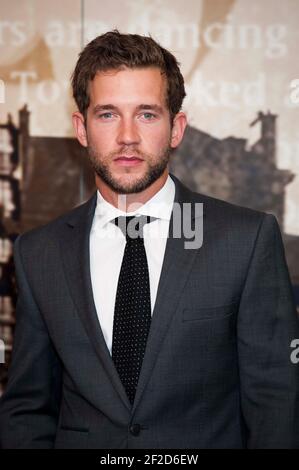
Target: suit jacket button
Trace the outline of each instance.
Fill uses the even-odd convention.
[[[138,436],[140,434],[141,426],[138,424],[133,424],[135,425],[131,425],[129,429],[130,433],[134,436]]]

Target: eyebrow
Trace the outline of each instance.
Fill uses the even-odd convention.
[[[162,114],[164,109],[160,106],[156,104],[139,104],[135,109],[136,111],[147,110],[151,110]],[[98,104],[93,109],[93,113],[96,114],[99,112],[104,111],[111,110],[118,111],[119,109],[118,107],[112,104],[106,104],[102,105]]]

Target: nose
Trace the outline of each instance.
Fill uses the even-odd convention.
[[[118,135],[118,144],[123,145],[128,145],[137,144],[140,142],[140,138],[137,126],[133,119],[123,119],[120,124]]]

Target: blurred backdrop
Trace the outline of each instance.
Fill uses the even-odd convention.
[[[282,229],[289,268],[296,298],[299,305],[299,72],[298,54],[299,34],[299,4],[297,0],[193,0],[52,0],[0,0],[0,338],[6,343],[5,364],[0,364],[0,395],[4,389],[13,340],[16,287],[12,254],[13,242],[19,233],[45,223],[86,200],[94,190],[94,181],[85,152],[75,140],[71,124],[71,113],[75,109],[70,90],[70,76],[80,51],[85,44],[98,35],[115,28],[123,32],[149,34],[176,55],[181,64],[188,95],[183,106],[190,122],[183,142],[173,156],[170,169],[192,189],[235,203],[275,214]]]

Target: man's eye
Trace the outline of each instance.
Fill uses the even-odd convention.
[[[152,113],[146,112],[148,113],[143,113],[143,117],[147,120],[150,120],[154,118],[156,116]]]
[[[109,119],[113,117],[111,116],[113,116],[111,112],[105,112],[107,113],[103,113],[99,115],[99,117],[105,119]]]

